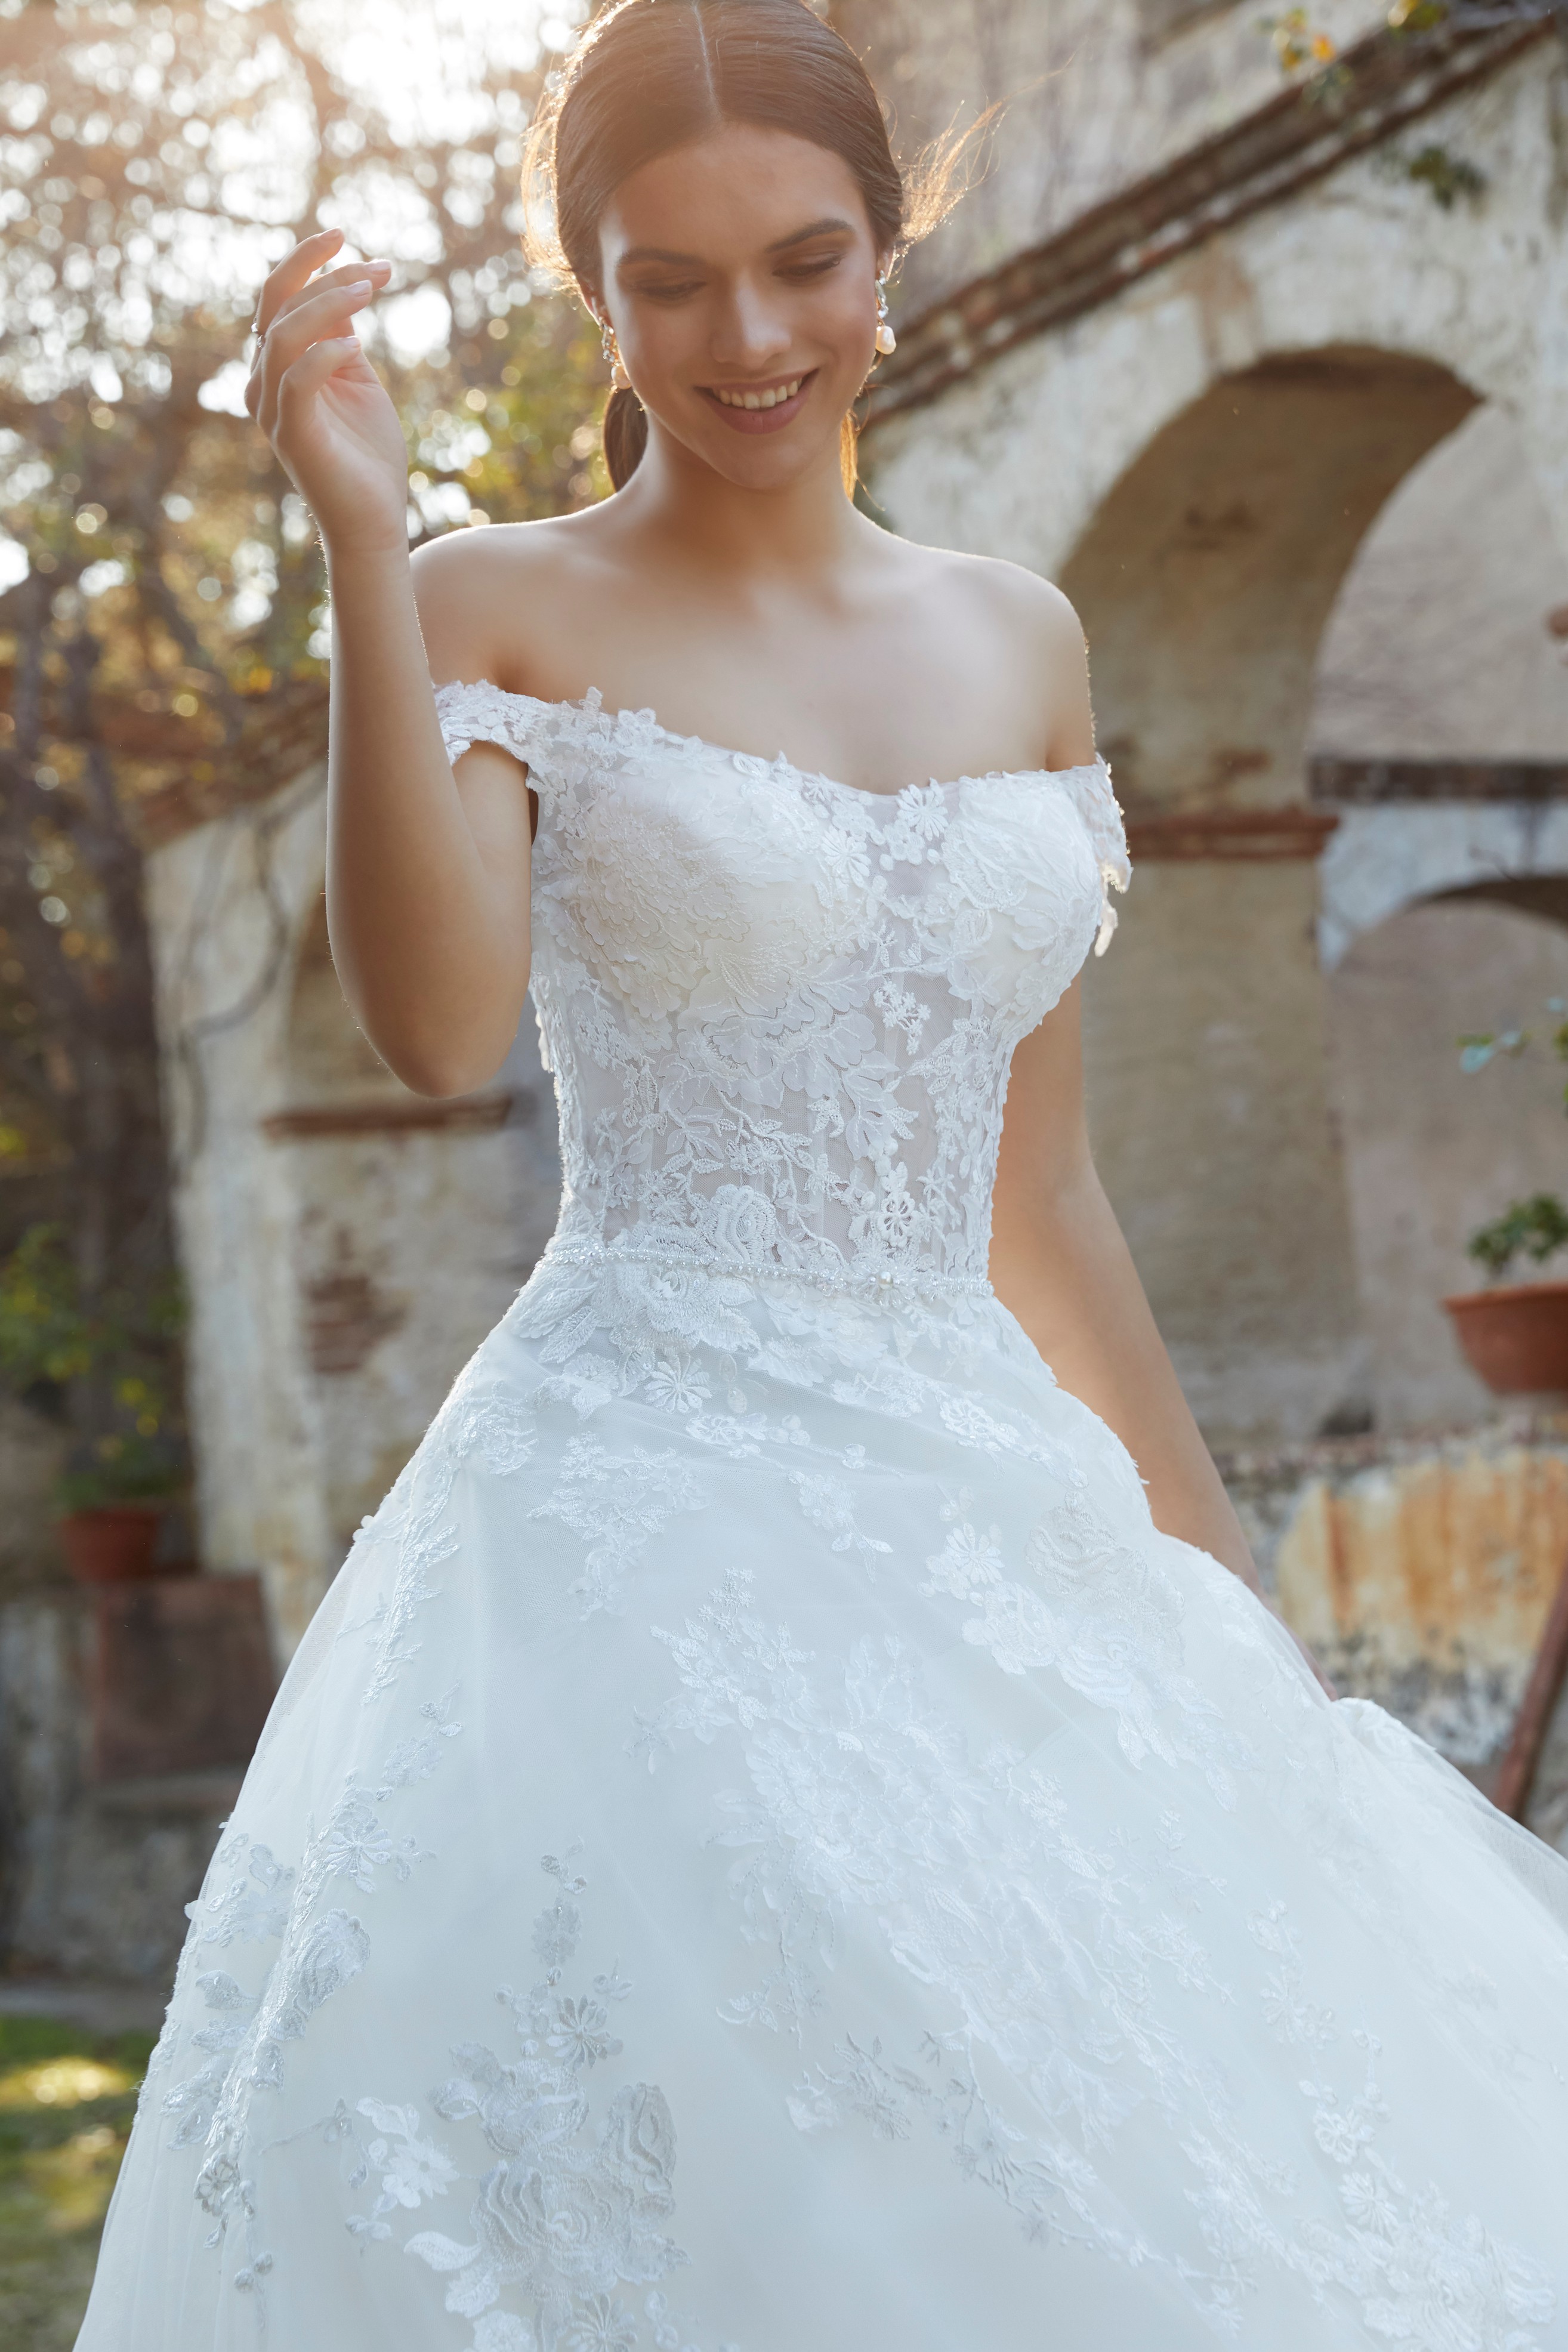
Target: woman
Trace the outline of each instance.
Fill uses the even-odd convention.
[[[566,1191],[556,1240],[354,1549],[295,1661],[199,1902],[79,2342],[89,2352],[453,2351],[973,2352],[1386,2345],[1498,2352],[1568,2345],[1568,1872],[1377,1709],[1331,1699],[1258,1597],[1244,1538],[1181,1397],[1088,1155],[1080,1098],[1076,976],[1128,867],[1106,770],[1094,757],[1081,634],[1058,593],[1013,567],[907,545],[867,522],[846,497],[842,424],[885,333],[884,280],[916,226],[860,65],[800,0],[620,0],[571,58],[545,135],[561,247],[621,377],[606,434],[617,494],[588,513],[405,549],[403,436],[349,325],[387,270],[329,267],[335,237],[308,239],[268,280],[251,405],[320,521],[333,587],[330,929],[348,1000],[386,1063],[421,1092],[462,1092],[496,1069],[532,986],[560,1103]]]

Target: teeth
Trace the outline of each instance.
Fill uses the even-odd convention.
[[[803,379],[794,379],[784,387],[757,393],[731,391],[715,387],[717,396],[722,404],[752,410],[767,409],[789,400],[798,394]]]

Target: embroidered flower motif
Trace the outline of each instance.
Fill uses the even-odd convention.
[[[655,1454],[640,1447],[629,1455],[613,1455],[594,1438],[574,1438],[563,1459],[560,1476],[551,1497],[532,1509],[531,1517],[562,1519],[584,1538],[587,1548],[584,1574],[570,1589],[582,1599],[584,1613],[624,1606],[623,1579],[647,1542],[675,1512],[700,1507],[703,1494],[691,1472],[672,1451]]]
[[[508,1998],[519,2028],[520,2056],[510,2064],[478,2044],[458,2051],[466,2071],[431,2095],[431,2105],[450,2125],[474,2121],[498,2158],[479,2178],[468,2223],[472,2242],[426,2231],[411,2237],[404,2250],[448,2279],[447,2309],[475,2320],[490,2312],[503,2293],[535,2305],[539,2334],[551,2346],[636,2343],[636,2325],[616,2293],[623,2285],[653,2284],[687,2258],[658,2227],[674,2212],[675,2128],[667,2100],[658,2087],[637,2082],[616,2092],[595,2134],[584,2077],[619,2053],[623,2044],[605,2031],[607,2001],[625,2000],[630,1990],[611,1971],[581,1996],[560,1993],[553,1972],[524,2000]]]
[[[480,684],[442,687],[437,705],[453,746],[489,734],[529,761],[542,810],[535,852],[534,992],[549,1065],[570,1074],[561,1135],[568,1213],[598,1242],[633,1234],[659,1247],[679,1241],[695,1264],[876,1276],[908,1265],[984,1286],[990,1188],[1010,1054],[1072,980],[1101,920],[1108,880],[1128,879],[1118,812],[1102,765],[1058,778],[996,775],[872,796],[792,767],[668,735],[649,714],[606,714],[595,701],[549,708]]]

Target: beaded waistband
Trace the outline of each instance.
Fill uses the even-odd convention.
[[[720,1261],[703,1258],[679,1247],[624,1244],[618,1237],[606,1243],[576,1239],[548,1244],[540,1264],[580,1265],[602,1269],[624,1263],[713,1278],[804,1285],[826,1294],[889,1301],[907,1295],[941,1301],[962,1297],[991,1300],[995,1296],[988,1278],[948,1274],[920,1266],[862,1268],[845,1263],[841,1270],[804,1268],[773,1258]]]

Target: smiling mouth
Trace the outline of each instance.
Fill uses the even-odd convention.
[[[788,422],[799,410],[817,372],[813,370],[760,383],[700,386],[705,398],[722,413],[725,422],[743,431],[769,430]]]
[[[805,379],[804,375],[778,381],[765,387],[742,386],[731,387],[717,386],[705,387],[721,404],[751,410],[769,409],[798,395]]]

